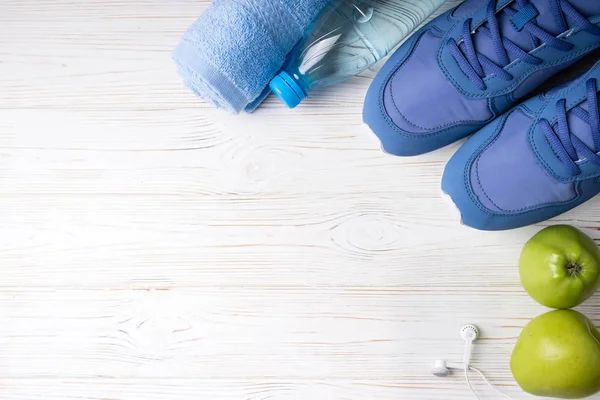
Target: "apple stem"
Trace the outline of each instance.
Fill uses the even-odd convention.
[[[573,262],[569,262],[566,267],[569,274],[571,276],[579,275],[582,271],[582,267],[578,264]]]

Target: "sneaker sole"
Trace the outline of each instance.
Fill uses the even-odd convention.
[[[453,200],[451,196],[442,190],[441,193],[441,197],[444,202],[447,206],[448,208],[452,210],[452,213],[458,221],[459,221],[461,225],[466,226],[463,221],[463,218],[459,208],[458,207]]]

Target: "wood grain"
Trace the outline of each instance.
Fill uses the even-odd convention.
[[[270,98],[254,115],[231,116],[212,109],[183,89],[169,56],[181,34],[210,2],[203,0],[83,0],[2,0],[0,8],[0,399],[15,400],[189,400],[365,400],[472,399],[460,375],[436,380],[428,371],[437,358],[460,359],[463,348],[457,330],[467,322],[479,324],[483,334],[475,349],[474,363],[514,399],[526,399],[512,379],[507,363],[516,338],[527,321],[545,310],[530,299],[520,286],[516,264],[522,244],[543,225],[502,233],[480,233],[461,226],[439,196],[439,181],[446,161],[460,144],[418,158],[402,159],[385,155],[361,121],[362,99],[378,67],[327,91],[318,91],[294,112]],[[594,201],[545,225],[571,222],[600,242],[600,202]],[[596,296],[580,309],[600,325],[600,301]],[[476,378],[475,386],[483,399],[498,398]]]

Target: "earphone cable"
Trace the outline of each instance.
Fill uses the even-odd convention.
[[[468,368],[474,371],[483,379],[485,383],[493,389],[499,394],[505,398],[509,400],[513,400],[512,398],[503,392],[495,386],[490,382],[488,380],[482,372],[478,369],[471,366]]]
[[[512,398],[500,390],[490,382],[480,370],[474,367],[469,365],[465,365],[464,369],[465,379],[469,388],[478,400],[482,400],[481,399],[476,392],[473,387],[470,380],[469,375],[469,371],[473,371],[477,373],[482,379],[485,383],[504,398],[509,400],[513,400]]]
[[[472,386],[470,381],[469,374],[469,370],[474,368],[466,364],[464,364],[464,371],[465,379],[469,388],[474,395],[478,400],[482,400],[480,398]]]

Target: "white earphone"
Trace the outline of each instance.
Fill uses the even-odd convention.
[[[470,389],[477,399],[480,399],[470,383],[469,375],[469,371],[476,372],[488,385],[505,398],[511,400],[512,399],[494,386],[489,382],[481,371],[470,365],[471,359],[471,355],[474,341],[479,338],[479,329],[474,325],[470,324],[464,326],[461,330],[460,334],[465,343],[463,359],[462,363],[451,362],[444,360],[436,360],[433,367],[432,372],[433,375],[439,377],[445,377],[451,374],[451,369],[461,370],[464,371],[465,379]]]
[[[473,342],[479,338],[479,331],[477,327],[473,325],[469,324],[464,326],[461,330],[461,338],[466,342],[463,359],[463,362],[468,369],[469,365],[471,360],[471,354],[472,350]]]

